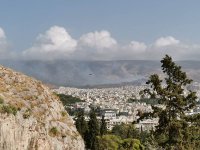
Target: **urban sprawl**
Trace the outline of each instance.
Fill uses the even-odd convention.
[[[99,109],[100,114],[96,117],[100,120],[104,116],[107,123],[107,127],[110,131],[115,125],[123,124],[121,123],[127,124],[131,123],[136,122],[136,128],[146,130],[150,130],[154,128],[158,123],[158,118],[150,119],[145,119],[137,122],[140,113],[151,112],[152,110],[151,104],[140,101],[141,97],[139,92],[146,88],[146,85],[135,86],[134,85],[130,86],[125,86],[114,88],[106,88],[96,89],[98,88],[90,89],[82,89],[67,87],[62,87],[53,90],[55,93],[69,95],[79,98],[84,102],[78,102],[74,104],[69,106],[65,106],[75,111],[82,108],[87,115],[92,107],[100,108]],[[200,83],[195,82],[190,86],[186,88],[196,91],[199,99],[200,97]],[[185,112],[189,115],[195,114],[196,113],[200,113],[200,104],[198,103],[197,107],[193,110],[189,112]],[[139,100],[137,101],[130,101],[133,100]],[[86,119],[88,119],[86,114]],[[70,116],[73,118],[75,116]]]

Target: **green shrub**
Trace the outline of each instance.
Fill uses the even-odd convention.
[[[3,104],[4,102],[4,101],[0,96],[0,104]]]
[[[25,119],[29,118],[31,114],[31,110],[29,109],[28,109],[24,112],[23,117]]]
[[[17,110],[14,106],[8,105],[3,105],[1,109],[2,113],[4,113],[16,115],[17,114]]]
[[[61,111],[62,118],[63,116],[64,118],[67,114],[67,112],[65,111]]]
[[[56,127],[52,127],[49,132],[50,132],[50,135],[57,136],[59,135],[59,132],[57,128]]]

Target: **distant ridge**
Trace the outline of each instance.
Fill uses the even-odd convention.
[[[153,73],[161,73],[160,65],[161,65],[159,61],[147,60],[124,60],[102,61],[76,61],[68,60],[46,61],[19,61],[1,60],[0,63],[4,65],[19,71],[43,81],[43,82],[58,86],[66,86],[77,87],[105,85],[116,85],[126,83],[131,83],[135,81],[139,81],[146,78]],[[189,76],[196,81],[200,83],[200,61],[192,61],[177,61],[178,64],[182,66],[184,71],[186,71]]]

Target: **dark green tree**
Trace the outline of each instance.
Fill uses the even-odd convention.
[[[98,136],[97,135],[98,144],[99,142],[98,146],[99,144],[98,150],[144,150],[144,146],[141,144],[140,140],[131,138],[123,139],[122,140],[120,136],[107,134],[108,135]]]
[[[106,117],[102,116],[100,130],[100,135],[102,136],[106,134],[107,132],[107,124],[105,120],[105,118]]]
[[[93,110],[92,108],[89,115],[88,130],[85,140],[86,138],[86,144],[87,148],[94,150],[96,150],[98,148],[97,143],[97,136],[101,135],[100,134],[99,122],[98,122],[94,108]]]
[[[80,133],[83,138],[84,138],[86,133],[88,129],[87,123],[84,116],[84,112],[85,111],[82,110],[78,111],[75,121],[75,124],[78,131]]]
[[[134,124],[121,124],[119,125],[115,125],[112,130],[112,134],[119,136],[123,139],[130,138],[132,138],[139,139],[140,135],[139,130],[136,129]]]
[[[98,150],[119,150],[119,146],[122,142],[121,138],[120,137],[115,135],[111,135],[107,134],[108,135],[98,136],[97,135],[98,145]]]
[[[140,140],[131,138],[127,138],[127,139],[122,140],[121,144],[119,146],[119,150],[144,150],[144,146],[141,144]]]
[[[157,74],[151,75],[148,81],[147,80],[147,85],[149,85],[149,88],[145,89],[142,93],[143,96],[158,99],[158,103],[162,105],[159,105],[152,106],[153,112],[151,113],[144,113],[141,118],[148,117],[159,117],[159,123],[155,131],[155,136],[159,145],[166,149],[176,149],[180,150],[185,149],[190,149],[192,145],[191,140],[191,133],[189,129],[189,123],[186,118],[187,118],[185,112],[190,110],[194,108],[196,104],[197,97],[195,92],[190,91],[186,90],[186,86],[190,84],[193,81],[187,77],[186,73],[181,70],[181,67],[175,64],[170,56],[166,55],[161,61],[162,65],[162,70],[164,74],[164,80],[161,80]]]

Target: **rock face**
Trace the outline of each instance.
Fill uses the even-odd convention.
[[[10,69],[0,66],[0,150],[84,150],[84,143],[81,137],[73,124],[72,120],[67,113],[58,98],[55,94],[51,93],[51,91],[40,82],[36,80],[17,72],[15,72]]]

